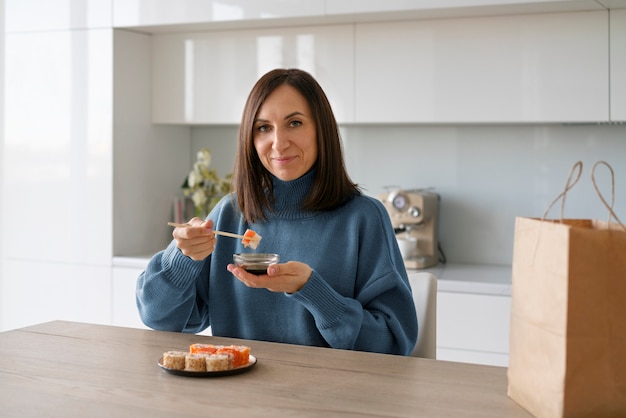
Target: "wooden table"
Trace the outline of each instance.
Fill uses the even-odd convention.
[[[282,344],[58,321],[0,333],[0,413],[3,417],[58,416],[154,417],[193,416],[349,417],[525,417],[531,416],[507,396],[506,368],[439,361],[407,357]],[[157,362],[165,350],[186,349],[194,342],[249,345],[259,362],[246,373],[226,377],[194,378],[171,375],[159,368]]]

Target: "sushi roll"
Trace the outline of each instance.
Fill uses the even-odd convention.
[[[224,346],[220,348],[215,352],[218,354],[231,354],[233,358],[232,361],[232,367],[235,368],[247,365],[249,362],[250,351],[250,347],[246,346],[239,346],[232,345],[228,346]]]
[[[206,371],[222,371],[230,369],[232,366],[232,362],[233,356],[230,354],[211,354],[205,356],[206,366]]]
[[[188,353],[185,357],[185,371],[198,372],[206,372],[206,354],[196,354]]]
[[[162,362],[163,366],[170,369],[181,370],[185,369],[185,360],[187,353],[183,351],[177,351],[171,350],[173,351],[168,351],[163,354],[163,358]]]

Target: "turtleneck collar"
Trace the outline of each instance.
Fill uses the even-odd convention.
[[[295,219],[309,218],[316,214],[313,212],[301,210],[302,203],[308,194],[312,186],[316,172],[315,168],[298,179],[287,181],[283,181],[272,175],[275,202],[273,210],[269,215],[270,218]]]

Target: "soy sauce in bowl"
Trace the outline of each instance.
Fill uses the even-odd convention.
[[[256,275],[267,274],[267,269],[271,264],[275,264],[279,262],[280,258],[278,254],[258,253],[239,253],[233,255],[233,260],[235,265],[243,268],[248,272]]]

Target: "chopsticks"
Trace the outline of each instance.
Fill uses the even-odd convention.
[[[242,235],[235,234],[233,233],[214,230],[212,232],[217,235],[220,235],[234,238],[238,238],[242,239],[247,238]],[[190,227],[191,225],[187,223],[182,223],[168,222],[168,225],[174,227]]]

